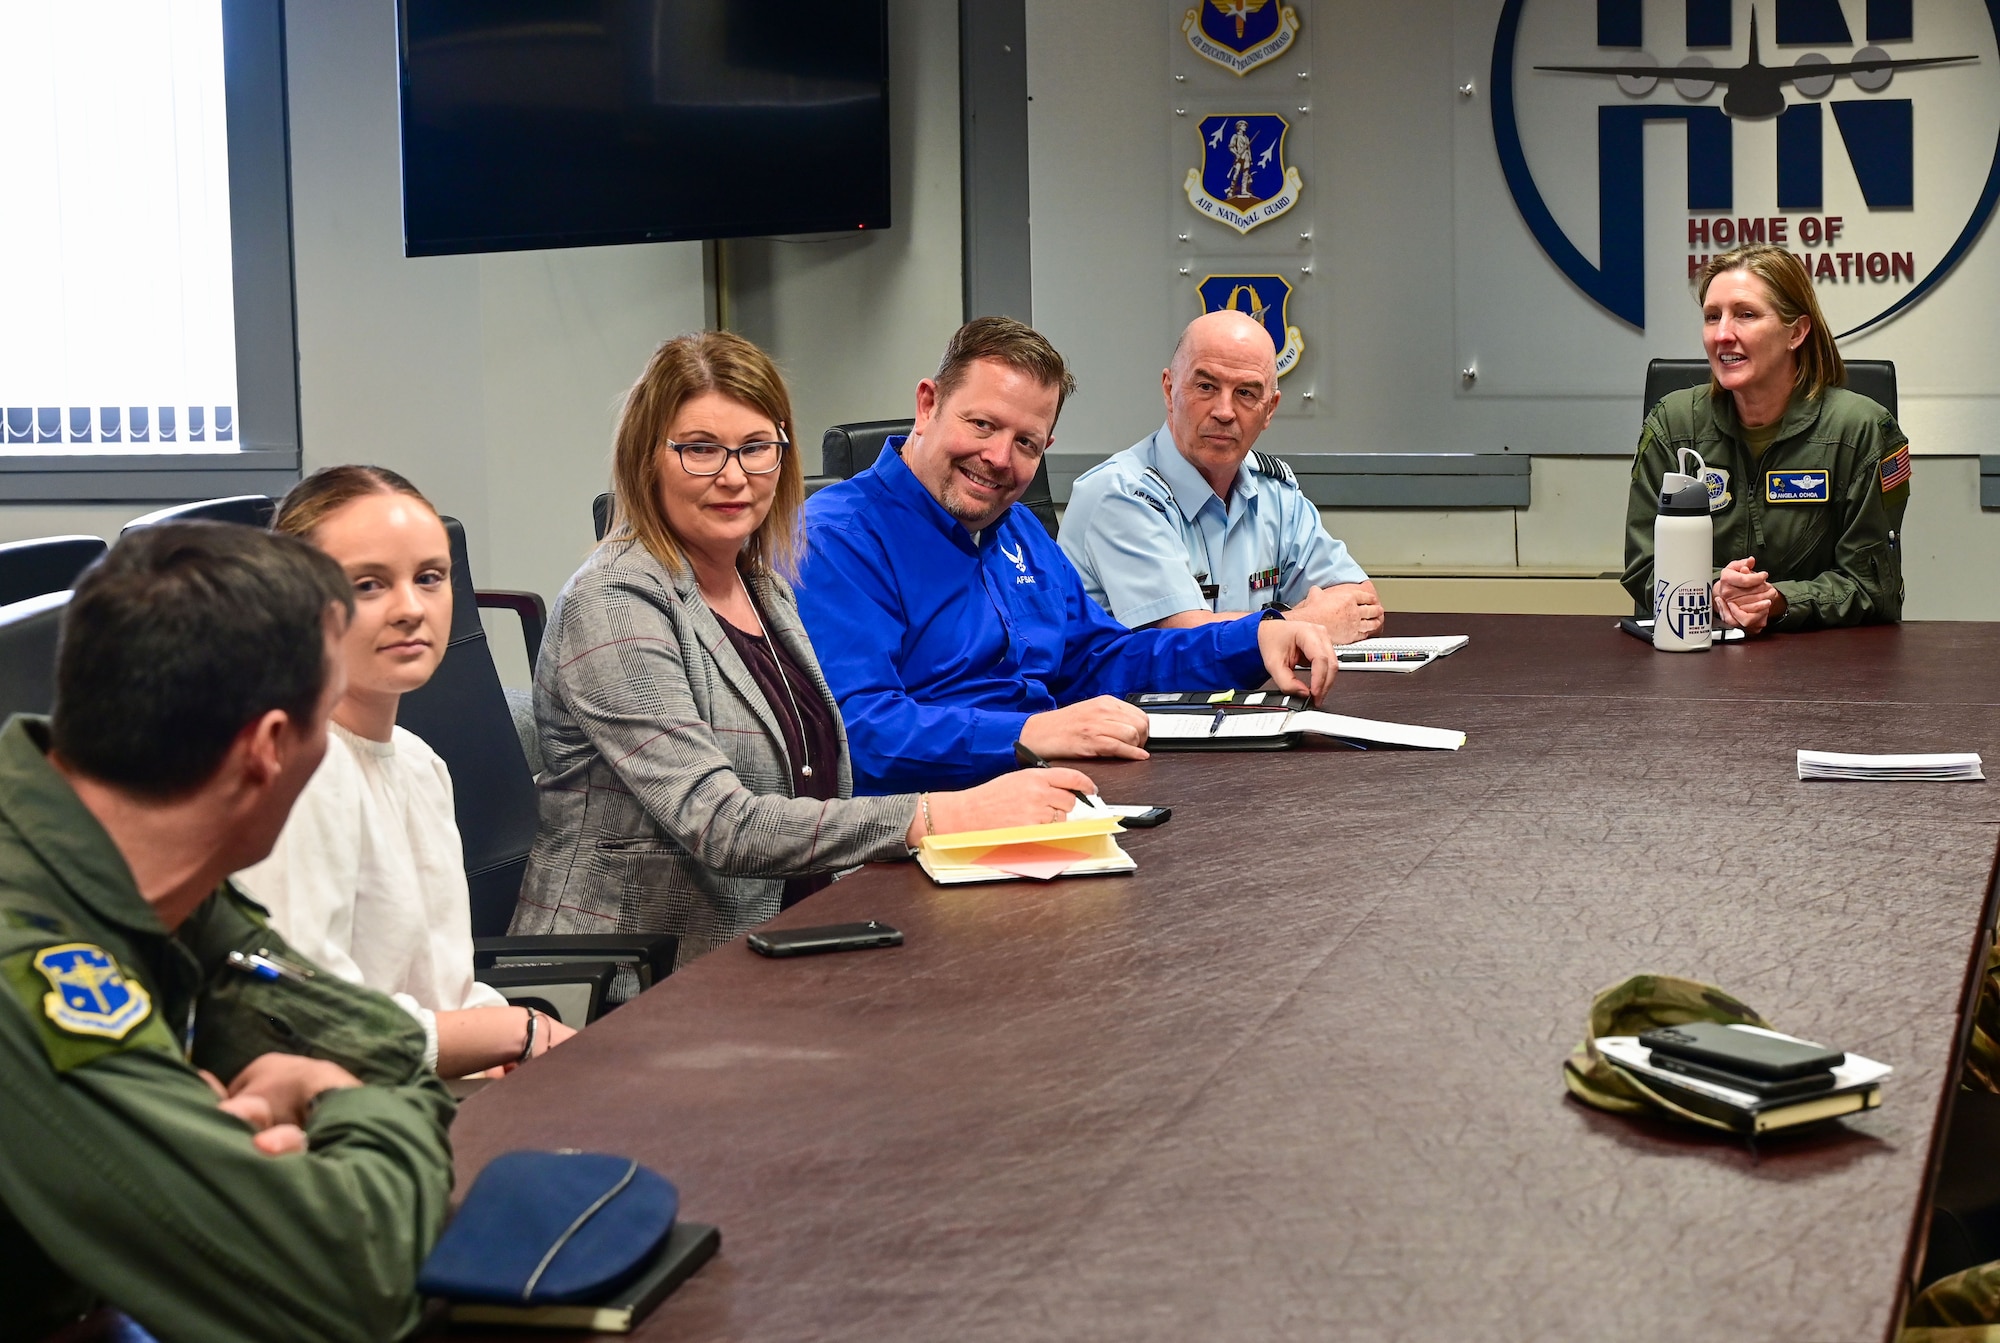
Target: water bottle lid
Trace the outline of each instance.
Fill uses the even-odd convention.
[[[1664,473],[1659,499],[1659,512],[1666,516],[1707,516],[1711,510],[1707,485],[1698,478],[1679,473]]]

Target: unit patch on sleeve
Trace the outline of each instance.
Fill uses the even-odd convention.
[[[1766,502],[1774,504],[1828,503],[1830,496],[1829,471],[1823,470],[1774,470],[1765,472]]]
[[[111,955],[100,947],[83,943],[66,943],[36,952],[31,963],[52,986],[43,999],[43,1014],[58,1028],[70,1034],[121,1041],[148,1018],[153,1004],[142,985],[126,978]]]

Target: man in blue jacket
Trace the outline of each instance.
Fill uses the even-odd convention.
[[[1145,757],[1146,716],[1118,697],[1134,691],[1250,687],[1269,679],[1281,689],[1320,697],[1335,673],[1332,641],[1318,625],[1255,616],[1183,630],[1128,630],[1088,597],[1078,572],[1032,514],[1015,505],[1031,483],[1073,381],[1061,356],[1037,331],[1009,318],[987,317],[965,324],[950,341],[936,376],[919,382],[914,427],[907,440],[890,440],[873,468],[813,496],[806,508],[807,556],[800,581],[800,613],[846,724],[857,793],[883,793],[969,785],[1011,769],[1017,739],[1046,758]],[[1309,683],[1293,671],[1307,662],[1312,669]]]

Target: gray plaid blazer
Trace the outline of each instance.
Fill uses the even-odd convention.
[[[679,934],[682,964],[776,914],[785,878],[902,856],[916,796],[854,798],[844,728],[784,580],[772,574],[748,575],[768,629],[811,676],[841,735],[837,800],[792,797],[791,772],[777,717],[700,594],[691,570],[672,573],[637,542],[611,542],[597,550],[559,595],[537,663],[533,701],[545,768],[537,775],[540,820],[510,932],[523,934],[655,931]]]

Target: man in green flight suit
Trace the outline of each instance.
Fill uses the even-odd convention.
[[[422,1028],[388,997],[313,969],[288,948],[226,877],[266,855],[325,749],[327,716],[343,690],[336,644],[353,609],[349,582],[330,558],[296,539],[223,524],[178,524],[134,531],[83,577],[63,619],[54,720],[17,715],[0,735],[0,1341],[39,1339],[102,1304],[119,1308],[162,1340],[388,1339],[406,1332],[418,1318],[414,1279],[448,1212],[452,1099],[425,1063]]]
[[[1753,633],[1899,621],[1903,597],[1899,533],[1909,494],[1910,458],[1907,437],[1882,405],[1843,388],[1845,369],[1802,263],[1782,247],[1752,246],[1713,257],[1702,272],[1699,291],[1712,384],[1665,395],[1646,418],[1631,477],[1623,581],[1643,617],[1654,614],[1653,535],[1662,478],[1689,448],[1701,457],[1709,493],[1718,576],[1711,591],[1716,623]]]

